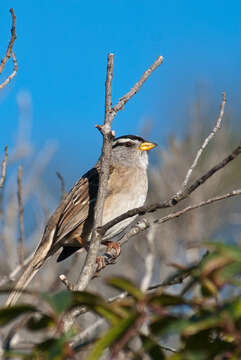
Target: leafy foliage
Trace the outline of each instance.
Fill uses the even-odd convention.
[[[161,286],[156,290],[145,293],[127,279],[122,277],[113,277],[107,280],[108,284],[116,289],[126,292],[125,298],[109,302],[99,295],[88,292],[75,292],[63,291],[53,295],[43,293],[39,296],[44,306],[36,307],[29,305],[18,305],[0,310],[0,326],[6,326],[21,316],[27,317],[27,321],[22,321],[22,328],[32,333],[41,332],[46,335],[27,352],[22,353],[18,351],[18,356],[24,359],[68,359],[74,358],[79,350],[88,350],[87,360],[97,360],[106,352],[109,358],[115,359],[121,351],[125,353],[125,358],[142,359],[145,354],[149,359],[192,360],[202,360],[211,359],[220,360],[241,358],[241,294],[240,290],[241,250],[238,246],[225,245],[220,243],[207,244],[211,251],[197,264],[178,270],[165,282],[165,286]],[[93,312],[107,321],[109,328],[99,337],[95,337],[86,343],[76,344],[74,338],[79,331],[65,332],[63,325],[64,315],[78,307],[85,307],[86,311]],[[139,338],[139,348],[132,349],[131,342],[133,338]],[[234,295],[225,299],[224,293],[229,288],[233,290]],[[11,357],[15,355],[14,348],[5,352]],[[178,290],[172,287],[184,278],[182,286],[178,285]],[[143,332],[143,324],[147,324],[149,332]],[[174,334],[177,340],[174,345],[172,341]]]

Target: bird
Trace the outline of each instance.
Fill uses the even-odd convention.
[[[94,167],[81,177],[62,201],[50,217],[45,227],[42,238],[35,252],[31,261],[17,282],[7,299],[6,306],[11,306],[15,304],[21,294],[21,291],[25,289],[47,259],[61,249],[62,250],[57,259],[58,262],[64,260],[78,250],[83,247],[87,249],[91,236],[94,219],[95,206],[97,198],[100,172],[100,158]],[[104,204],[102,221],[103,225],[120,215],[131,209],[144,205],[147,196],[148,186],[147,168],[148,166],[148,151],[157,146],[157,144],[135,135],[124,135],[114,139],[112,143],[112,153],[107,188],[107,192]],[[103,243],[116,249],[116,257],[121,252],[117,242],[109,241],[121,237],[137,216],[133,216],[118,223],[108,229],[103,238]]]

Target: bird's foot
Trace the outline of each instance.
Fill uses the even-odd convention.
[[[106,241],[102,241],[102,244],[106,245],[107,249],[106,247],[106,252],[104,253],[106,253],[114,258],[120,257],[119,256],[121,252],[121,248],[119,243],[118,242]]]
[[[104,256],[97,256],[96,261],[97,266],[95,276],[98,276],[98,273],[104,268],[105,268],[106,265]]]
[[[116,258],[120,255],[121,251],[121,248],[119,243],[118,242],[104,241],[101,243],[107,246],[105,253],[103,254],[105,255],[99,256],[96,258],[97,269],[96,270],[95,276],[98,276],[98,274],[102,269],[106,267],[106,265],[112,264],[114,263]]]

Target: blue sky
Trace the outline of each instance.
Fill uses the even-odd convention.
[[[143,123],[149,119],[154,123],[152,139],[165,145],[169,132],[182,133],[187,124],[184,119],[196,95],[197,86],[201,84],[211,95],[218,109],[222,90],[226,90],[230,109],[239,108],[240,100],[241,24],[240,20],[241,6],[240,1],[193,1],[155,0],[151,1],[133,0],[100,0],[88,1],[72,0],[10,1],[6,0],[0,2],[0,52],[2,57],[8,43],[11,20],[8,8],[13,6],[17,17],[17,38],[15,49],[19,65],[19,71],[16,78],[0,95],[0,144],[12,146],[18,122],[17,94],[22,91],[27,91],[31,94],[33,115],[32,138],[37,147],[41,147],[49,138],[58,141],[59,149],[53,163],[53,177],[56,169],[73,180],[95,163],[102,139],[93,125],[103,122],[104,112],[104,84],[106,72],[106,58],[108,52],[115,52],[113,92],[114,102],[128,90],[158,55],[163,55],[165,59],[164,63],[152,76],[140,91],[117,117],[113,125],[117,135],[128,133],[139,133]]]

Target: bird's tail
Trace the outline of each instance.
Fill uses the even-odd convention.
[[[16,303],[18,299],[21,295],[23,290],[26,288],[32,279],[36,274],[38,271],[40,267],[39,267],[35,269],[33,261],[29,264],[24,272],[19,279],[14,288],[11,292],[7,300],[6,305],[7,306],[12,306]]]
[[[25,289],[36,274],[45,261],[47,257],[52,244],[53,234],[54,236],[54,229],[51,233],[47,242],[41,242],[34,255],[32,260],[18,280],[14,288],[11,292],[9,296],[5,305],[8,306],[13,306],[21,295],[23,290]]]

